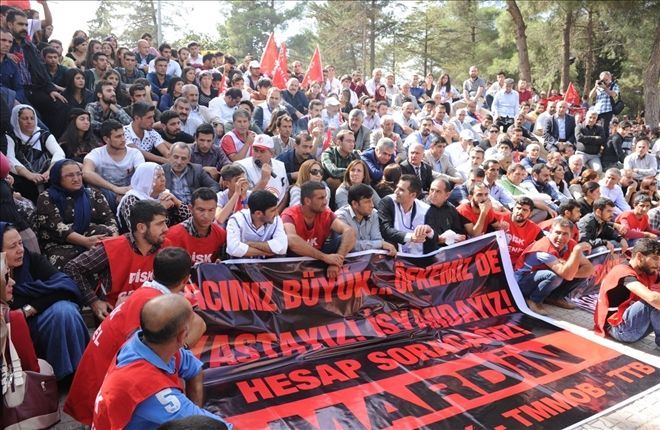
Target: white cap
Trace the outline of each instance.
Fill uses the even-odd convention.
[[[260,68],[260,64],[259,61],[254,60],[249,63],[249,68]]]
[[[328,97],[325,101],[325,106],[340,106],[340,102],[334,97]]]
[[[474,140],[474,134],[469,130],[462,130],[460,134],[460,138],[463,140]]]
[[[256,136],[252,146],[255,147],[259,147],[272,150],[273,148],[274,150],[274,144],[273,139],[269,136],[264,134],[260,134]]]

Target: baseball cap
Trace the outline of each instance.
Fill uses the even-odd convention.
[[[249,68],[260,68],[260,64],[259,61],[254,60],[249,63]]]
[[[325,106],[340,106],[340,104],[336,97],[328,97],[325,101]]]
[[[460,134],[460,138],[463,140],[474,140],[474,136],[472,132],[469,130],[462,130]]]
[[[271,150],[274,149],[274,144],[273,139],[269,136],[264,134],[260,134],[256,136],[252,146],[254,147],[258,147]]]

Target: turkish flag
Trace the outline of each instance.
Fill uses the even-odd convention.
[[[323,142],[322,149],[324,151],[330,147],[331,146],[333,142],[332,135],[332,131],[329,127],[326,132],[326,135]]]
[[[272,31],[267,41],[266,46],[261,58],[260,65],[260,72],[266,75],[272,76],[274,71],[275,65],[277,60],[278,54],[273,32]]]
[[[4,5],[23,10],[29,9],[31,8],[30,1],[28,0],[6,0],[2,2],[3,4]]]
[[[304,77],[302,84],[303,88],[307,88],[312,82],[323,83],[323,71],[320,53],[318,45],[315,50],[310,63]]]
[[[275,66],[273,73],[273,77],[272,82],[275,87],[282,89],[286,88],[286,83],[288,79],[288,74],[287,55],[286,44],[283,42],[281,45],[278,57]]]
[[[579,93],[571,82],[570,82],[564,97],[564,101],[568,102],[569,103],[573,106],[575,107],[579,107],[581,103],[581,99]]]

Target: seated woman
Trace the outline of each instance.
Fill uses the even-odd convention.
[[[28,105],[17,105],[12,109],[10,121],[13,129],[7,134],[7,157],[11,166],[11,171],[15,176],[14,189],[35,203],[39,193],[38,186],[42,187],[48,182],[50,169],[53,163],[65,158],[64,152],[53,135],[49,132],[38,127],[36,122],[37,116],[33,107]]]
[[[337,189],[335,193],[335,209],[338,209],[348,204],[348,189],[353,185],[362,183],[370,187],[374,191],[372,198],[375,208],[377,206],[381,199],[377,192],[370,186],[371,180],[367,166],[365,162],[361,160],[353,160],[347,167],[342,184]]]
[[[600,186],[597,182],[593,181],[589,181],[582,185],[582,197],[578,198],[577,201],[580,206],[581,218],[593,212],[593,205],[595,200],[599,199],[601,195],[600,190]]]
[[[69,277],[55,269],[44,256],[32,254],[24,249],[20,235],[14,226],[0,221],[1,251],[6,252],[6,262],[10,273],[15,282],[13,290],[13,300],[10,304],[10,309],[21,309],[27,319],[34,345],[38,356],[43,358],[53,366],[56,378],[61,380],[72,375],[76,369],[89,340],[89,333],[79,311],[80,292],[78,286]]]
[[[320,162],[313,159],[309,159],[302,163],[299,169],[296,183],[292,185],[289,191],[289,206],[293,206],[301,204],[300,198],[301,186],[308,181],[323,182],[323,170]],[[330,200],[331,192],[327,185],[324,183],[329,202]]]
[[[151,200],[160,202],[168,211],[168,220],[167,225],[171,226],[188,219],[191,215],[189,207],[176,198],[170,191],[165,188],[165,176],[161,166],[152,162],[147,162],[137,167],[131,179],[131,190],[124,195],[119,203],[117,210],[117,218],[119,222],[120,231],[125,232],[130,231],[130,224],[129,222],[131,210],[137,201],[144,200]]]
[[[84,251],[91,248],[100,242],[103,238],[118,235],[118,229],[112,212],[103,194],[95,188],[84,188],[81,167],[76,161],[65,159],[54,164],[51,170],[50,187],[40,194],[37,204],[36,228],[42,251],[53,266],[59,270],[69,261]]]
[[[170,81],[167,88],[167,93],[162,96],[159,103],[158,108],[161,112],[163,112],[170,109],[174,103],[177,98],[182,96],[182,88],[184,84],[182,79],[178,77],[173,77]]]
[[[15,282],[9,275],[9,269],[6,263],[6,255],[3,251],[0,255],[0,326],[11,322],[11,340],[15,348],[21,363],[21,368],[25,371],[34,371],[39,372],[39,363],[32,342],[28,325],[24,313],[20,310],[11,310],[9,304],[13,299],[13,287]],[[6,332],[0,331],[0,345],[5,345],[5,340]]]
[[[377,183],[374,188],[381,199],[388,195],[393,193],[400,178],[402,174],[401,167],[397,164],[390,164],[385,167],[383,171],[383,177],[380,182]]]
[[[651,200],[651,208],[658,206],[660,199],[660,194],[657,188],[657,181],[655,177],[651,176],[644,178],[640,181],[638,194],[644,194],[648,196]]]
[[[67,99],[67,105],[69,109],[79,108],[84,110],[87,105],[95,100],[95,96],[93,92],[86,88],[86,79],[84,74],[80,69],[72,68],[65,71],[64,83],[65,89],[62,95]]]
[[[66,158],[73,160],[79,163],[83,163],[84,157],[93,149],[100,146],[94,134],[91,129],[91,124],[90,115],[86,110],[75,108],[69,112],[69,122],[60,140],[60,144],[64,150]]]
[[[9,161],[4,154],[0,151],[0,221],[6,222],[15,225],[19,232],[26,248],[35,255],[41,253],[36,235],[31,227],[34,216],[35,208],[33,203],[13,191],[14,178],[9,175],[10,167]]]
[[[558,191],[559,199],[563,203],[573,198],[570,191],[568,185],[564,179],[565,172],[565,168],[562,164],[553,165],[550,169],[551,173],[551,180],[549,184]]]
[[[599,178],[597,172],[591,169],[585,169],[580,175],[579,177],[573,179],[570,184],[569,190],[573,198],[577,200],[584,196],[583,187],[587,182],[597,182]]]

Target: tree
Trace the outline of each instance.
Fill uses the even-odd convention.
[[[660,120],[660,92],[659,88],[660,72],[660,22],[656,20],[653,45],[651,45],[653,48],[647,65],[644,72],[644,105],[646,106],[645,117],[646,123],[652,126],[656,126]]]
[[[113,33],[114,20],[117,16],[118,6],[118,0],[101,0],[95,12],[95,17],[87,22],[88,26],[88,34],[91,39],[102,39]]]
[[[160,0],[145,0],[140,2],[120,3],[125,7],[124,22],[129,22],[132,24],[122,33],[121,40],[130,46],[135,45],[140,38],[145,32],[151,34],[155,41],[156,45],[162,44],[165,40],[157,40],[158,30],[158,24],[157,4]],[[160,1],[162,21],[160,24],[162,29],[166,30],[170,33],[179,33],[180,27],[176,22],[176,18],[184,9],[181,1]]]
[[[507,9],[510,14],[515,24],[514,28],[516,36],[516,45],[518,50],[519,62],[520,78],[528,80],[526,81],[531,82],[531,70],[528,51],[525,21],[515,0],[507,0]]]
[[[287,9],[289,3],[284,1],[268,0],[258,0],[256,1],[235,1],[231,3],[231,7],[225,25],[228,37],[228,50],[233,55],[242,57],[249,54],[258,57],[263,49],[269,34],[277,30],[285,30],[290,19],[300,17],[305,7],[303,2]]]

